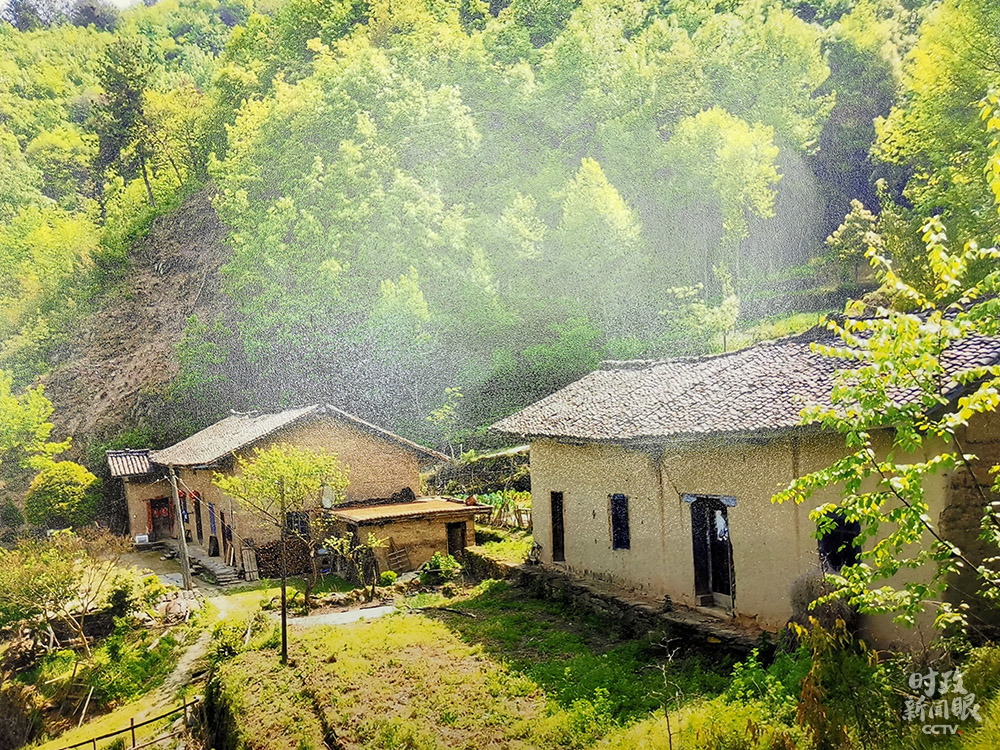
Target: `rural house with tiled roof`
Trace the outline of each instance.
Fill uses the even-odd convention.
[[[349,473],[345,500],[336,511],[358,508],[365,521],[352,524],[346,515],[345,525],[349,530],[367,526],[379,536],[393,539],[395,548],[410,549],[409,566],[417,566],[437,551],[457,553],[474,540],[473,517],[479,509],[448,500],[420,498],[419,465],[448,460],[445,456],[327,404],[316,404],[272,413],[236,413],[163,450],[108,451],[107,459],[112,476],[123,481],[132,538],[153,541],[176,539],[180,530],[173,508],[168,471],[174,469],[178,478],[183,528],[195,556],[216,557],[239,569],[243,561],[242,550],[251,542],[258,545],[274,539],[278,531],[263,524],[212,484],[213,474],[238,471],[238,459],[251,456],[254,449],[281,443],[334,453]],[[328,498],[318,499],[318,506],[331,508]]]
[[[790,592],[796,579],[811,571],[843,565],[841,545],[815,539],[810,509],[840,499],[834,490],[819,491],[807,505],[773,504],[770,498],[796,477],[827,466],[845,454],[843,436],[799,423],[801,410],[808,403],[828,403],[837,362],[811,351],[810,342],[833,335],[816,328],[806,334],[714,356],[656,361],[610,361],[577,381],[495,424],[492,430],[530,441],[534,531],[543,562],[576,574],[607,580],[626,588],[770,629],[781,629],[792,614]],[[977,547],[981,511],[962,475],[937,474],[928,490],[941,530],[965,549]],[[992,484],[986,469],[1000,458],[1000,420],[992,414],[970,425],[965,441],[968,450],[979,455],[983,482]],[[1000,342],[990,339],[967,340],[950,352],[947,366],[956,370],[1000,361]],[[884,619],[863,622],[870,636],[886,642],[897,635]],[[892,439],[888,433],[876,437],[887,450]],[[853,532],[845,523],[839,541]]]

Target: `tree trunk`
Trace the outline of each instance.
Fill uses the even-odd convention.
[[[141,170],[151,208],[156,206],[154,197],[149,180],[148,175],[145,156],[144,152],[140,148],[140,160]]]
[[[284,528],[282,526],[281,539],[281,664],[287,664],[287,600],[286,591],[287,575],[286,552],[286,540]]]

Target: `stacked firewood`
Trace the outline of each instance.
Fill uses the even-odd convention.
[[[299,575],[311,572],[310,546],[303,540],[297,537],[291,537],[286,540],[286,562],[288,575]],[[262,578],[279,578],[281,574],[281,540],[274,541],[256,546],[258,572]]]

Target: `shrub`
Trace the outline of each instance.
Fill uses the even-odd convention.
[[[811,656],[812,668],[803,680],[798,709],[799,721],[807,727],[813,736],[817,750],[845,747],[850,738],[856,739],[864,747],[876,746],[886,737],[900,734],[902,721],[898,696],[890,682],[886,666],[878,661],[876,653],[851,635],[842,620],[829,630],[822,627],[813,619],[810,629],[793,625],[803,646]]]
[[[20,511],[10,498],[5,498],[0,504],[0,525],[14,529],[20,527],[24,522],[24,517]]]
[[[684,747],[695,747],[701,750],[785,750],[792,748],[808,750],[812,745],[804,729],[793,722],[783,722],[773,718],[770,707],[755,701],[722,704],[720,698],[703,704],[686,717],[684,731],[685,738],[689,741]],[[624,748],[628,745],[612,743],[611,748]],[[666,727],[659,720],[660,733],[665,734]]]
[[[786,722],[794,721],[798,701],[801,691],[802,682],[811,669],[810,655],[803,646],[795,652],[779,654],[771,665],[765,668],[761,663],[758,650],[754,649],[747,659],[734,665],[731,683],[725,693],[726,700],[730,702],[760,702],[775,720]]]
[[[1000,646],[994,645],[988,645],[972,649],[965,663],[961,668],[964,674],[964,683],[966,688],[974,692],[982,699],[990,698],[1000,692]]]
[[[381,572],[380,579],[380,585],[383,587],[391,587],[396,581],[398,577],[396,572],[389,570]]]
[[[116,617],[123,617],[135,609],[138,603],[133,580],[127,576],[119,575],[112,582],[108,598],[108,606],[112,615]]]
[[[443,554],[439,552],[435,552],[422,569],[420,575],[420,582],[426,585],[437,585],[453,579],[457,576],[461,568],[457,560],[449,554]]]
[[[144,607],[148,609],[153,607],[167,594],[169,590],[155,574],[150,574],[143,576],[139,584],[137,597]]]
[[[791,587],[790,597],[793,614],[791,621],[807,627],[813,617],[825,630],[835,627],[837,620],[842,620],[849,631],[853,632],[857,628],[858,618],[857,609],[841,598],[819,604],[811,608],[811,604],[818,599],[831,593],[835,588],[826,581],[825,574],[819,569],[807,572],[795,579]]]
[[[95,475],[79,464],[68,461],[54,462],[42,470],[31,483],[25,500],[25,515],[30,523],[51,528],[77,527],[87,525],[94,520],[99,499],[99,483]]]

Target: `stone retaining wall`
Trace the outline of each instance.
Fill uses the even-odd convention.
[[[694,646],[707,650],[720,650],[744,655],[760,643],[762,631],[744,628],[698,611],[681,608],[665,609],[664,605],[640,598],[606,583],[573,576],[558,568],[546,565],[514,565],[490,558],[480,547],[466,549],[465,568],[467,575],[479,579],[493,578],[506,579],[530,591],[535,597],[564,602],[568,605],[612,621],[625,633],[631,635],[644,635],[648,633],[662,633],[667,640],[676,641],[676,645]]]

